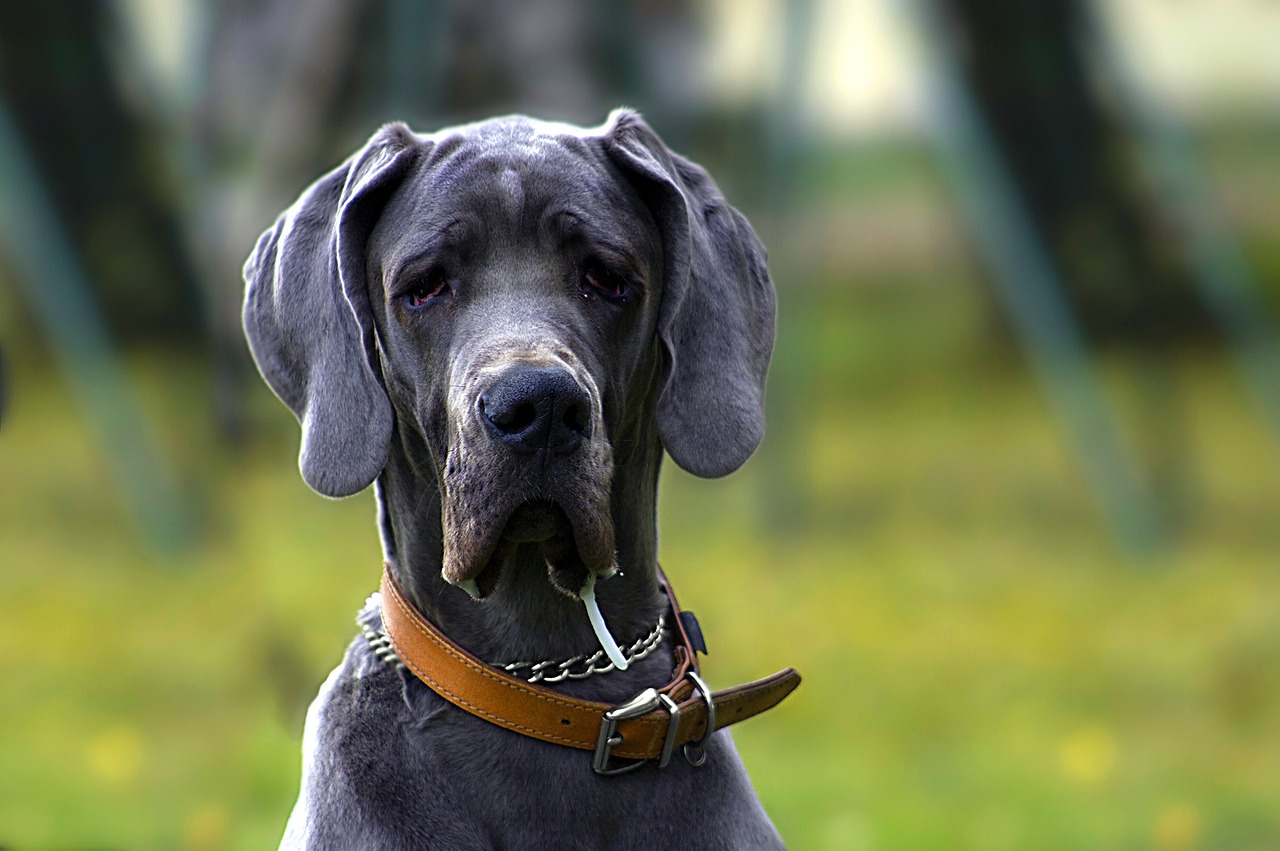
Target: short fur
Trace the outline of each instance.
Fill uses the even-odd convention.
[[[302,424],[301,472],[310,486],[328,496],[345,496],[375,484],[385,559],[415,606],[470,652],[489,660],[564,658],[597,646],[577,594],[585,577],[619,566],[623,575],[598,582],[599,605],[621,644],[647,633],[664,606],[656,581],[656,493],[663,450],[695,475],[720,476],[739,468],[763,437],[763,385],[773,341],[775,300],[760,242],[702,169],[670,152],[638,115],[619,109],[601,128],[585,129],[510,117],[419,136],[400,123],[385,127],[344,164],[315,183],[260,239],[246,266],[245,328],[258,369]],[[379,662],[363,639],[354,641],[307,714],[302,788],[282,848],[777,848],[782,843],[753,792],[726,730],[711,737],[707,765],[697,770],[681,759],[609,779],[591,773],[590,754],[520,736],[454,708],[416,679]],[[512,452],[488,427],[482,396],[532,366],[570,377],[585,401],[581,445],[570,451]],[[669,643],[630,669],[563,685],[565,693],[615,703],[666,681],[673,666]],[[474,582],[484,598],[477,602],[457,586]],[[595,286],[603,275],[620,294]],[[361,614],[376,629],[377,613]]]

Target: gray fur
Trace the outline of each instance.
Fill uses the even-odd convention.
[[[680,466],[700,475],[723,475],[742,465],[761,439],[763,384],[773,337],[774,300],[759,241],[702,170],[671,153],[637,115],[618,110],[602,128],[587,130],[513,117],[418,136],[399,124],[385,128],[346,164],[316,183],[262,238],[246,266],[245,328],[263,377],[303,423],[302,476],[319,492],[338,497],[375,483],[385,558],[413,603],[460,644],[484,659],[564,658],[597,646],[576,592],[587,575],[620,566],[624,574],[598,583],[597,597],[614,634],[624,645],[650,630],[664,604],[656,582],[655,493],[664,446]],[[385,665],[357,638],[308,713],[302,792],[283,841],[289,848],[774,848],[782,845],[753,791],[725,730],[711,737],[708,765],[696,770],[680,759],[611,779],[592,774],[589,753],[527,739],[458,710],[410,675]],[[479,395],[528,366],[562,371],[590,409],[582,443],[571,452],[512,453],[484,429]],[[565,693],[615,703],[666,681],[673,665],[669,643],[630,669],[563,685]],[[483,591],[479,603],[456,586],[470,581]],[[626,288],[593,286],[602,277]]]
[[[606,149],[619,165],[654,185],[659,197],[653,208],[662,237],[666,277],[658,330],[668,355],[658,407],[659,426],[665,449],[682,468],[702,477],[720,477],[739,468],[759,445],[764,433],[763,395],[766,374],[774,340],[776,303],[763,248],[745,218],[726,202],[705,170],[669,151],[646,124],[635,115],[625,113],[615,118],[614,132],[606,139]]]
[[[363,257],[370,227],[377,218],[377,204],[402,178],[416,152],[416,140],[404,125],[392,125],[379,132],[351,159],[312,185],[260,238],[243,271],[247,283],[244,313],[246,335],[257,365],[269,385],[301,421],[303,432],[299,463],[305,481],[319,493],[335,497],[351,495],[369,486],[384,465],[392,428],[391,411],[373,359],[376,343],[371,325]]]

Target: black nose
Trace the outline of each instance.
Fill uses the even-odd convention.
[[[578,383],[566,370],[556,367],[518,367],[505,372],[479,399],[479,411],[481,419],[499,441],[516,451],[529,453],[542,449],[562,454],[574,451],[590,431],[590,401]]]

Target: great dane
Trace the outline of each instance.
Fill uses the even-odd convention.
[[[588,129],[512,116],[421,135],[398,123],[385,126],[345,163],[313,184],[261,237],[246,265],[245,330],[262,377],[301,421],[300,473],[316,492],[342,498],[374,484],[387,574],[414,610],[471,655],[487,662],[579,659],[617,637],[632,656],[582,679],[566,677],[550,688],[565,696],[618,704],[669,679],[678,651],[657,563],[656,495],[663,452],[692,474],[718,478],[742,466],[763,437],[763,389],[774,336],[775,298],[761,245],[744,217],[726,202],[704,169],[671,152],[637,113],[618,109],[601,127]],[[591,771],[592,755],[504,728],[444,698],[385,651],[380,610],[372,605],[359,615],[364,631],[325,683],[306,717],[302,790],[286,828],[282,847],[331,849],[776,848],[782,843],[750,784],[727,730],[701,733],[702,760],[666,759],[612,778]]]

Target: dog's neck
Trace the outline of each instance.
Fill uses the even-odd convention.
[[[535,546],[518,547],[509,559],[494,590],[481,601],[472,600],[466,592],[445,582],[440,573],[443,553],[440,485],[424,446],[403,440],[393,442],[386,467],[375,484],[384,555],[412,603],[447,635],[481,659],[498,662],[565,658],[594,651],[598,646],[582,603],[561,593],[550,583],[541,551]],[[656,577],[656,495],[662,449],[656,438],[631,443],[633,456],[617,461],[612,484],[611,511],[622,574],[597,583],[597,597],[612,634],[624,645],[649,632],[665,605]]]

